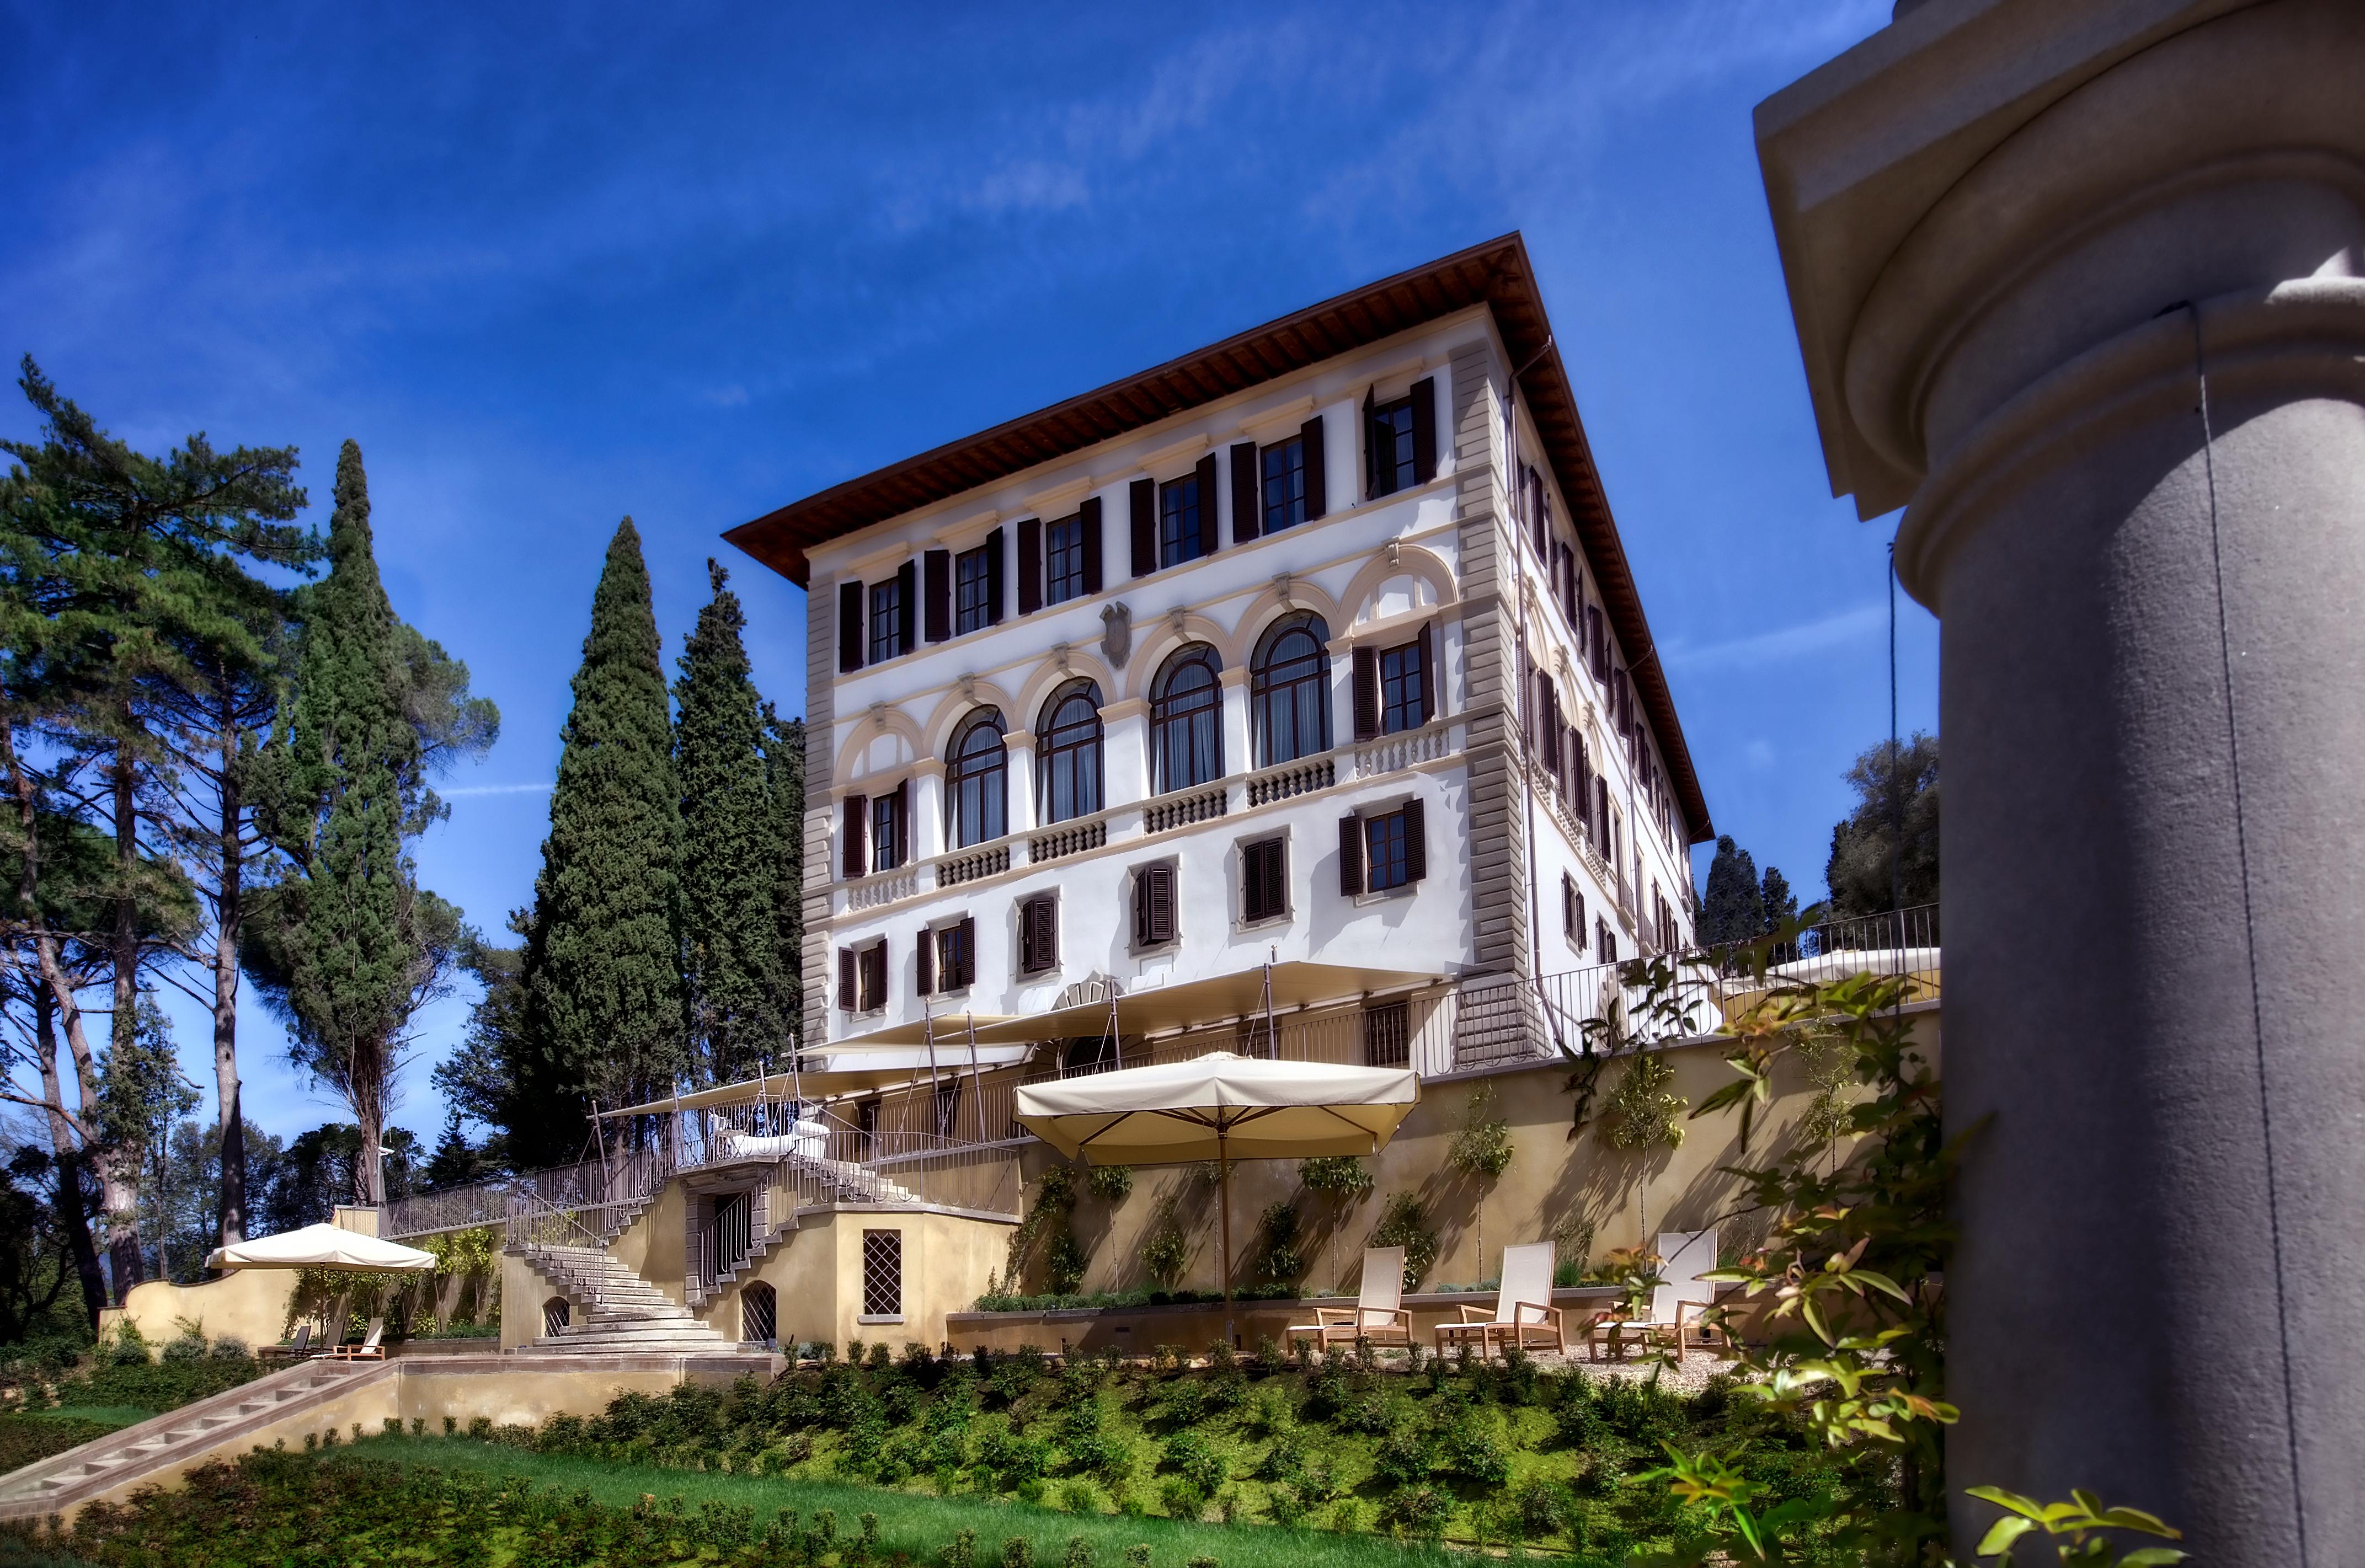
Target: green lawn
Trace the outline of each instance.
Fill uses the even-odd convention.
[[[163,1413],[143,1406],[129,1405],[89,1405],[69,1404],[39,1411],[27,1412],[28,1418],[37,1419],[83,1421],[114,1429],[139,1424]]]
[[[760,1521],[787,1507],[810,1521],[820,1509],[835,1510],[840,1534],[851,1537],[863,1512],[877,1514],[882,1547],[928,1562],[964,1528],[976,1532],[981,1558],[1001,1559],[1003,1543],[1014,1536],[1031,1540],[1038,1564],[1059,1562],[1070,1537],[1082,1536],[1101,1564],[1122,1564],[1126,1546],[1149,1544],[1154,1564],[1180,1568],[1194,1557],[1214,1557],[1226,1568],[1391,1568],[1445,1560],[1440,1549],[1368,1534],[1348,1535],[1261,1525],[1196,1524],[1153,1517],[1081,1516],[1014,1500],[936,1496],[848,1483],[701,1473],[531,1452],[505,1445],[460,1438],[375,1438],[341,1450],[357,1459],[386,1459],[498,1477],[517,1477],[624,1509],[646,1495],[667,1500],[679,1496],[691,1514],[709,1502],[753,1508]]]

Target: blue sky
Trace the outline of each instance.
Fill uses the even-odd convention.
[[[1849,758],[1887,731],[1886,521],[1866,526],[1828,496],[1750,135],[1753,104],[1887,21],[1887,1],[1662,0],[1634,5],[1167,8],[565,6],[205,7],[10,5],[0,95],[9,226],[0,230],[0,351],[26,352],[118,434],[154,450],[185,436],[300,445],[321,517],[338,442],[359,439],[369,463],[381,565],[397,610],[464,659],[505,715],[499,746],[445,782],[455,811],[420,846],[425,879],[490,931],[530,897],[564,710],[601,548],[624,512],[645,534],[669,667],[719,553],[747,601],[759,685],[786,711],[801,711],[802,595],[715,537],[771,506],[1485,237],[1524,230],[1719,827],[1816,890]],[[275,1026],[252,1013],[241,1030],[251,1115],[287,1136],[335,1114],[286,1068]],[[1935,623],[1906,602],[1900,641],[1903,724],[1935,728]],[[397,1121],[432,1138],[442,1117],[425,1070],[457,1037],[465,995],[428,1017]],[[211,1089],[204,1031],[193,1014],[181,1029],[190,1073]],[[0,431],[33,433],[12,397]]]

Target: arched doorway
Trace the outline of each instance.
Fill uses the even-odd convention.
[[[545,1301],[543,1307],[544,1337],[557,1337],[568,1327],[571,1317],[571,1305],[565,1297],[555,1295]]]

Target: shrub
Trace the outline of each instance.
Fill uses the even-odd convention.
[[[1089,1542],[1081,1535],[1070,1536],[1062,1559],[1062,1568],[1094,1568],[1094,1554]]]
[[[1113,1204],[1122,1202],[1130,1193],[1133,1184],[1133,1173],[1130,1167],[1122,1165],[1093,1166],[1087,1175],[1087,1188],[1093,1196]]]
[[[1372,1234],[1370,1244],[1374,1247],[1404,1247],[1407,1252],[1404,1271],[1406,1290],[1416,1289],[1435,1261],[1439,1244],[1434,1232],[1429,1228],[1425,1209],[1417,1193],[1402,1193],[1392,1195],[1385,1203],[1379,1224]]]
[[[244,1340],[233,1336],[219,1336],[213,1340],[208,1352],[211,1359],[223,1361],[244,1362],[252,1360],[250,1350]]]
[[[1466,1480],[1486,1485],[1498,1485],[1509,1476],[1509,1455],[1501,1440],[1483,1418],[1468,1413],[1443,1435],[1439,1455],[1447,1472]]]
[[[1077,1514],[1095,1514],[1099,1513],[1100,1493],[1090,1480],[1079,1478],[1067,1482],[1059,1492],[1059,1506],[1065,1511]]]
[[[1359,1199],[1372,1192],[1374,1182],[1367,1164],[1357,1156],[1313,1157],[1301,1161],[1298,1170],[1301,1184],[1310,1193],[1338,1201]]]
[[[1564,1488],[1541,1477],[1530,1479],[1515,1488],[1509,1499],[1511,1524],[1522,1540],[1541,1540],[1562,1531],[1571,1516]]]
[[[939,1558],[944,1568],[975,1568],[977,1538],[975,1529],[962,1528],[940,1551]]]
[[[1453,1509],[1451,1498],[1432,1485],[1422,1484],[1404,1487],[1392,1495],[1381,1507],[1378,1521],[1380,1527],[1400,1536],[1433,1539],[1442,1535]]]
[[[1425,1480],[1430,1468],[1430,1455],[1426,1439],[1407,1424],[1395,1428],[1382,1439],[1375,1455],[1373,1473],[1375,1479],[1398,1486],[1408,1486]]]
[[[1293,1528],[1302,1524],[1308,1511],[1306,1504],[1294,1488],[1286,1485],[1276,1485],[1270,1490],[1267,1501],[1267,1511],[1276,1524]]]
[[[1160,1494],[1160,1506],[1170,1518],[1186,1520],[1196,1520],[1203,1515],[1205,1505],[1205,1495],[1184,1478],[1180,1475],[1170,1477],[1162,1484]]]
[[[1203,1495],[1214,1494],[1229,1476],[1228,1464],[1198,1431],[1186,1429],[1166,1442],[1161,1464],[1191,1484]]]
[[[1035,1556],[1032,1541],[1023,1536],[1005,1539],[1001,1558],[1002,1568],[1034,1568]]]
[[[166,1364],[187,1365],[205,1361],[207,1351],[207,1344],[201,1332],[189,1331],[182,1333],[164,1346],[161,1358]]]

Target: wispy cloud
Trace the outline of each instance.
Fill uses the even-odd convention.
[[[465,786],[437,791],[444,798],[548,793],[554,787],[553,781]]]
[[[1886,625],[1887,607],[1877,601],[1847,609],[1814,621],[1751,636],[1691,647],[1665,646],[1662,657],[1670,667],[1692,669],[1783,662],[1846,644],[1877,633]]]

